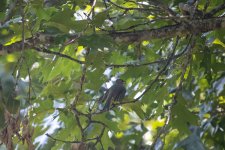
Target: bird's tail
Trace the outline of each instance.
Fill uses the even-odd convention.
[[[103,109],[104,110],[109,110],[111,105],[111,99],[107,100],[105,105]]]

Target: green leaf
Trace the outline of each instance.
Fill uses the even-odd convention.
[[[94,116],[93,119],[94,120],[102,122],[107,125],[107,126],[110,130],[115,131],[113,132],[119,131],[118,126],[117,127],[118,123],[111,120],[107,118],[108,113],[104,113],[104,114]]]
[[[70,24],[72,20],[71,18],[73,17],[74,11],[69,8],[65,8],[61,11],[57,11],[59,12],[54,13],[50,20],[51,21],[63,24],[67,25],[65,24]]]
[[[5,14],[1,12],[0,13],[0,21],[1,21],[5,18]]]
[[[149,71],[147,66],[142,66],[140,67],[131,67],[127,68],[125,72],[121,77],[124,78],[132,77],[133,78],[138,78],[143,76],[147,76],[145,75],[149,74]],[[119,64],[123,64],[122,60],[120,60],[121,63],[117,63]],[[126,60],[123,60],[123,62],[124,61]],[[123,58],[125,59],[127,58]]]
[[[157,85],[153,86],[152,90],[149,90],[148,93],[145,94],[142,99],[143,103],[150,104],[152,104],[154,101],[159,102],[163,101],[167,99],[169,94],[168,91],[167,86],[164,86],[157,89],[155,89],[153,88]]]
[[[145,114],[143,110],[142,109],[142,103],[140,102],[134,102],[136,103],[127,104],[126,107],[128,105],[132,111],[134,111],[138,116],[139,117],[142,119],[146,118],[145,117]]]
[[[88,21],[86,20],[79,20],[72,22],[70,26],[70,28],[74,30],[75,32],[76,33],[81,32],[87,28],[88,26]]]
[[[115,64],[122,64],[128,59],[122,55],[121,54],[121,53],[117,51],[113,51],[111,54],[111,57],[109,61]]]
[[[122,17],[114,24],[116,29],[118,30],[121,29],[125,29],[129,27],[134,26],[134,25],[142,23],[141,21],[132,17],[126,16],[127,17]]]
[[[224,70],[225,63],[214,63],[213,65],[212,63],[212,68],[215,72],[224,71],[225,69]]]
[[[93,20],[93,24],[97,27],[103,26],[102,25],[107,17],[108,15],[108,11],[109,10],[105,11],[99,13],[94,16]]]
[[[189,109],[185,107],[184,102],[184,101],[180,95],[179,98],[177,100],[178,102],[173,106],[171,111],[172,113],[172,118],[171,122],[172,126],[178,129],[180,133],[183,133],[190,134],[190,130],[188,128],[189,123],[191,125],[197,125],[198,117],[188,110]]]
[[[102,50],[104,49],[102,48],[108,48],[112,47],[113,41],[112,43],[112,38],[106,35],[93,34],[91,35],[81,36],[83,37],[79,38],[79,45],[83,45],[88,47],[92,49],[91,50],[103,49]]]
[[[86,83],[86,88],[91,89],[98,91],[100,88],[103,82],[103,78],[102,77],[104,72],[103,68],[100,68],[100,67],[96,69],[92,69],[94,70],[87,73],[87,78],[89,79],[87,85]]]
[[[76,120],[73,113],[71,112],[67,112],[69,113],[64,114],[66,113],[61,113],[60,115],[60,119],[63,123],[64,125],[63,129],[58,131],[56,135],[57,138],[62,139],[69,141],[71,141],[75,140],[76,137],[76,140],[81,140],[81,136],[80,127],[79,129],[78,124]],[[81,122],[82,124],[83,126],[83,122]],[[70,118],[74,118],[75,119],[72,119]]]
[[[70,29],[69,30],[68,26],[55,22],[49,22],[44,24],[49,27],[54,27],[60,30],[61,32],[68,33]]]
[[[4,11],[6,8],[7,0],[1,0],[0,3],[0,12]],[[0,20],[1,20],[1,19],[0,18]]]
[[[115,145],[111,142],[113,141],[109,138],[108,134],[108,130],[106,129],[102,137],[102,141],[103,149],[109,149],[109,147],[113,149],[115,148]]]

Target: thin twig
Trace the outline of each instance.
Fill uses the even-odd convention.
[[[27,70],[29,80],[29,84],[28,95],[28,101],[30,104],[31,100],[31,89],[34,89],[32,88],[31,79],[31,75],[29,67],[27,62],[25,59],[25,63]]]
[[[101,140],[101,139],[104,133],[105,129],[105,127],[103,127],[101,131],[101,134],[98,136],[94,145],[95,147],[98,143],[99,141],[103,150],[103,146]]]
[[[91,6],[92,4],[91,9],[88,15],[87,14],[88,18],[89,18],[92,12],[93,13],[94,13],[94,9],[96,4],[96,0],[93,0]]]
[[[178,37],[174,46],[173,51],[171,54],[171,55],[168,59],[164,60],[167,61],[166,65],[164,67],[158,74],[156,77],[149,85],[145,90],[139,97],[135,99],[130,101],[126,101],[118,103],[113,104],[110,109],[112,109],[118,106],[119,106],[130,103],[134,103],[140,99],[153,85],[158,80],[161,75],[165,70],[168,66],[169,64],[172,60],[181,56],[187,51],[189,50],[189,46],[191,41],[192,41],[192,35],[189,40],[187,45],[181,53],[177,55],[174,55],[176,47],[177,47],[178,42],[179,38]],[[100,110],[100,111],[92,113],[92,115],[95,115],[103,113],[109,111],[107,110]],[[82,114],[85,115],[89,115],[87,114]]]
[[[172,116],[171,116],[172,114],[171,113],[172,107],[176,104],[177,100],[176,99],[179,91],[181,90],[182,84],[184,80],[184,76],[187,69],[188,65],[190,61],[191,51],[194,45],[192,38],[192,37],[191,35],[190,40],[187,46],[186,45],[187,49],[188,53],[189,51],[188,55],[187,62],[186,62],[184,67],[182,71],[180,82],[177,89],[176,90],[175,94],[174,95],[172,103],[168,106],[168,114],[166,118],[166,120],[164,126],[160,129],[155,138],[152,144],[150,149],[154,149],[155,146],[158,140],[162,134],[166,132],[166,128],[168,125],[170,121]]]
[[[83,67],[82,74],[80,80],[80,87],[77,93],[76,94],[74,101],[72,103],[72,107],[76,107],[77,102],[78,104],[79,98],[83,90],[83,85],[85,81],[87,69],[85,64],[81,67]],[[86,52],[85,57],[87,57],[89,53],[90,49],[88,48],[86,48]]]
[[[225,9],[225,3],[224,3],[220,5],[210,11],[211,12],[206,13],[205,17],[211,17],[220,11],[224,9]]]
[[[82,143],[82,141],[75,140],[73,141],[62,140],[57,138],[52,137],[52,136],[47,133],[48,134],[44,134],[53,140],[56,141],[58,141],[66,143]],[[97,137],[93,138],[90,138],[83,141],[84,142],[93,141],[91,140],[96,140],[99,138]]]
[[[105,64],[106,67],[112,67],[116,68],[123,67],[139,67],[149,65],[164,63],[165,62],[169,60],[167,59],[176,59],[184,54],[185,51],[182,51],[182,52],[176,55],[175,55],[171,58],[164,59],[160,60],[157,60],[152,62],[148,62],[140,64]],[[51,54],[57,55],[57,56],[71,60],[80,64],[85,64],[85,61],[81,61],[73,58],[73,57],[63,54],[59,52],[56,52],[45,49],[42,49],[38,47],[35,47],[34,49],[40,52]]]
[[[80,118],[79,118],[77,113],[75,112],[77,111],[73,111],[77,122],[79,128],[81,133],[81,137],[82,137],[81,141],[84,142],[85,138],[84,131],[83,133],[84,129],[82,127],[80,120]],[[74,108],[74,110],[75,110],[75,109]]]
[[[167,61],[166,65],[165,65],[161,71],[160,71],[156,77],[148,86],[141,95],[137,98],[135,99],[138,100],[146,93],[150,90],[153,85],[153,84],[157,82],[159,78],[162,74],[167,68],[172,60],[173,56],[174,56],[175,52],[179,39],[177,36],[176,41],[174,45],[173,51],[172,51],[171,55]]]
[[[34,49],[40,52],[51,54],[53,54],[59,56],[63,58],[67,58],[67,59],[71,60],[80,64],[84,64],[86,62],[82,61],[81,61],[67,55],[63,54],[59,52],[49,51],[51,50],[43,49],[38,47],[34,47]]]
[[[163,59],[150,62],[143,63],[139,64],[106,64],[107,67],[112,67],[116,68],[123,67],[139,67],[149,65],[159,64],[167,62],[170,58],[171,59],[173,60],[178,58],[184,54],[186,50],[185,48],[185,50],[178,54],[167,58],[168,59]]]
[[[23,55],[25,48],[25,13],[23,9],[23,6],[21,11],[22,15],[22,52],[21,50],[22,54],[22,58],[23,56]],[[31,98],[31,79],[30,70],[28,66],[26,59],[25,62],[28,74],[29,82],[29,86],[28,97],[28,101],[30,104]]]
[[[78,116],[79,114],[77,110],[76,109],[76,105],[78,102],[81,94],[82,94],[84,82],[85,82],[86,73],[87,69],[85,63],[83,66],[82,74],[80,80],[80,87],[77,93],[76,94],[75,98],[72,103],[71,106],[76,120],[81,133],[82,139],[81,139],[83,143],[85,140],[85,136],[84,131],[86,128],[86,127],[84,128],[82,127],[79,116]],[[85,55],[86,57],[89,53],[90,49],[88,47],[86,50],[86,55]]]

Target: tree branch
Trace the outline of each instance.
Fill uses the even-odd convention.
[[[205,15],[207,17],[211,17],[220,11],[224,9],[225,9],[225,3],[222,4],[215,8],[210,11],[210,12]]]
[[[175,51],[177,47],[179,39],[179,38],[178,36],[174,45],[173,50],[171,54],[171,55],[167,61],[165,66],[163,68],[158,74],[154,80],[148,85],[144,91],[139,97],[135,99],[136,101],[140,99],[145,93],[149,91],[156,81],[158,81],[159,78],[166,69],[168,69],[168,67],[170,64],[175,53]]]
[[[150,62],[143,63],[137,64],[139,63],[127,64],[104,64],[108,67],[112,67],[116,68],[125,67],[138,67],[150,65],[165,63],[166,62],[170,59],[171,59],[173,60],[178,58],[183,55],[186,51],[186,49],[183,50],[183,51],[178,54],[173,56],[174,57],[169,57],[165,59],[162,59]]]
[[[149,40],[163,38],[169,38],[177,36],[181,36],[180,37],[192,34],[194,35],[207,32],[213,30],[223,28],[225,28],[225,17],[218,17],[216,18],[200,19],[196,19],[192,20],[187,18],[186,20],[176,24],[172,25],[164,26],[159,28],[143,30],[131,32],[121,32],[109,31],[109,35],[113,37],[116,41],[121,42],[139,42],[145,40]],[[15,43],[8,46],[6,46],[0,45],[0,49],[0,53],[2,53],[1,51],[6,51],[11,52],[20,50],[21,45],[21,41]],[[57,52],[53,52],[41,49],[36,47],[35,49],[38,51],[46,52],[47,53],[51,53],[62,57],[67,58],[78,63],[83,64],[84,62],[73,58],[69,56]],[[34,48],[33,46],[33,45],[26,44],[24,48],[30,49]],[[28,43],[32,43],[37,39],[29,38],[31,39],[26,39]]]
[[[172,107],[176,104],[177,100],[176,101],[179,91],[180,91],[184,80],[184,76],[188,66],[190,62],[191,54],[192,54],[191,51],[193,48],[195,43],[194,42],[191,37],[190,40],[187,46],[189,48],[187,49],[188,53],[187,62],[185,63],[180,77],[181,77],[180,82],[177,88],[176,89],[175,94],[173,98],[173,100],[171,104],[167,105],[168,109],[167,112],[168,110],[168,116],[167,114],[166,120],[164,126],[160,129],[155,138],[151,146],[151,149],[154,149],[156,144],[157,144],[157,142],[161,135],[164,133],[164,137],[166,133],[166,128],[168,125],[170,121],[172,116],[171,111],[172,111]]]
[[[58,141],[66,143],[82,143],[82,141],[75,140],[73,141],[69,141],[63,140],[56,138],[55,138],[49,134],[48,133],[46,134],[45,135],[55,141]],[[96,140],[99,138],[97,137],[93,137],[95,138],[90,138],[83,141],[84,142],[93,141],[91,140]]]
[[[225,28],[225,17],[217,17],[219,18],[199,19],[193,19],[195,20],[188,19],[184,22],[179,23],[172,25],[164,26],[160,28],[155,29],[145,30],[130,32],[111,32],[110,34],[116,41],[121,42],[137,42],[147,40],[162,38],[169,38],[177,36],[181,36],[180,37],[191,34],[195,35],[217,29],[221,28]]]
[[[84,61],[81,61],[74,58],[70,56],[63,54],[59,52],[56,52],[45,49],[42,49],[38,47],[34,47],[35,50],[41,52],[51,54],[53,54],[63,58],[67,58],[67,59],[71,60],[80,64],[84,64]]]

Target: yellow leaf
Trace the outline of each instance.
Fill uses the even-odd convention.
[[[6,46],[7,46],[12,44],[21,40],[21,36],[15,36],[11,38],[9,42],[8,40],[8,42],[3,45]]]
[[[76,53],[76,56],[81,55],[84,49],[84,47],[82,46],[78,46]]]
[[[10,54],[8,56],[7,54],[6,60],[9,62],[15,62],[17,60],[15,56],[16,55]]]
[[[165,122],[165,119],[159,119],[157,120],[149,120],[144,122],[144,126],[149,130],[155,130],[159,127],[160,127],[164,126]]]
[[[203,91],[207,88],[209,87],[209,83],[208,83],[207,79],[201,79],[199,83],[200,85],[200,89]]]
[[[125,114],[124,117],[124,121],[125,123],[129,123],[130,122],[130,118],[129,115]]]
[[[190,68],[189,66],[186,70],[185,74],[184,75],[184,79],[187,79],[189,74]]]
[[[152,122],[152,127],[153,129],[157,129],[158,127],[162,127],[165,123],[165,119],[159,119],[161,120],[156,120]]]
[[[156,16],[150,15],[147,17],[149,20],[153,20],[155,17]]]
[[[225,44],[217,38],[213,41],[213,44],[216,44],[220,45],[225,48]]]
[[[149,43],[149,41],[143,41],[142,44],[144,46],[148,45]]]
[[[86,5],[86,7],[84,11],[88,13],[90,13],[90,12],[92,8],[92,6],[90,5]]]
[[[225,97],[221,96],[220,96],[218,100],[219,100],[219,104],[225,104]]]
[[[130,124],[130,118],[128,114],[124,114],[124,118],[123,121],[119,122],[118,123],[118,128],[121,130],[128,130],[126,129],[130,128],[129,122]]]
[[[211,115],[207,113],[205,115],[204,113],[204,118],[209,118],[207,119],[211,118]]]
[[[115,135],[115,137],[119,139],[120,138],[122,138],[124,134],[122,133],[124,132],[117,132]]]

